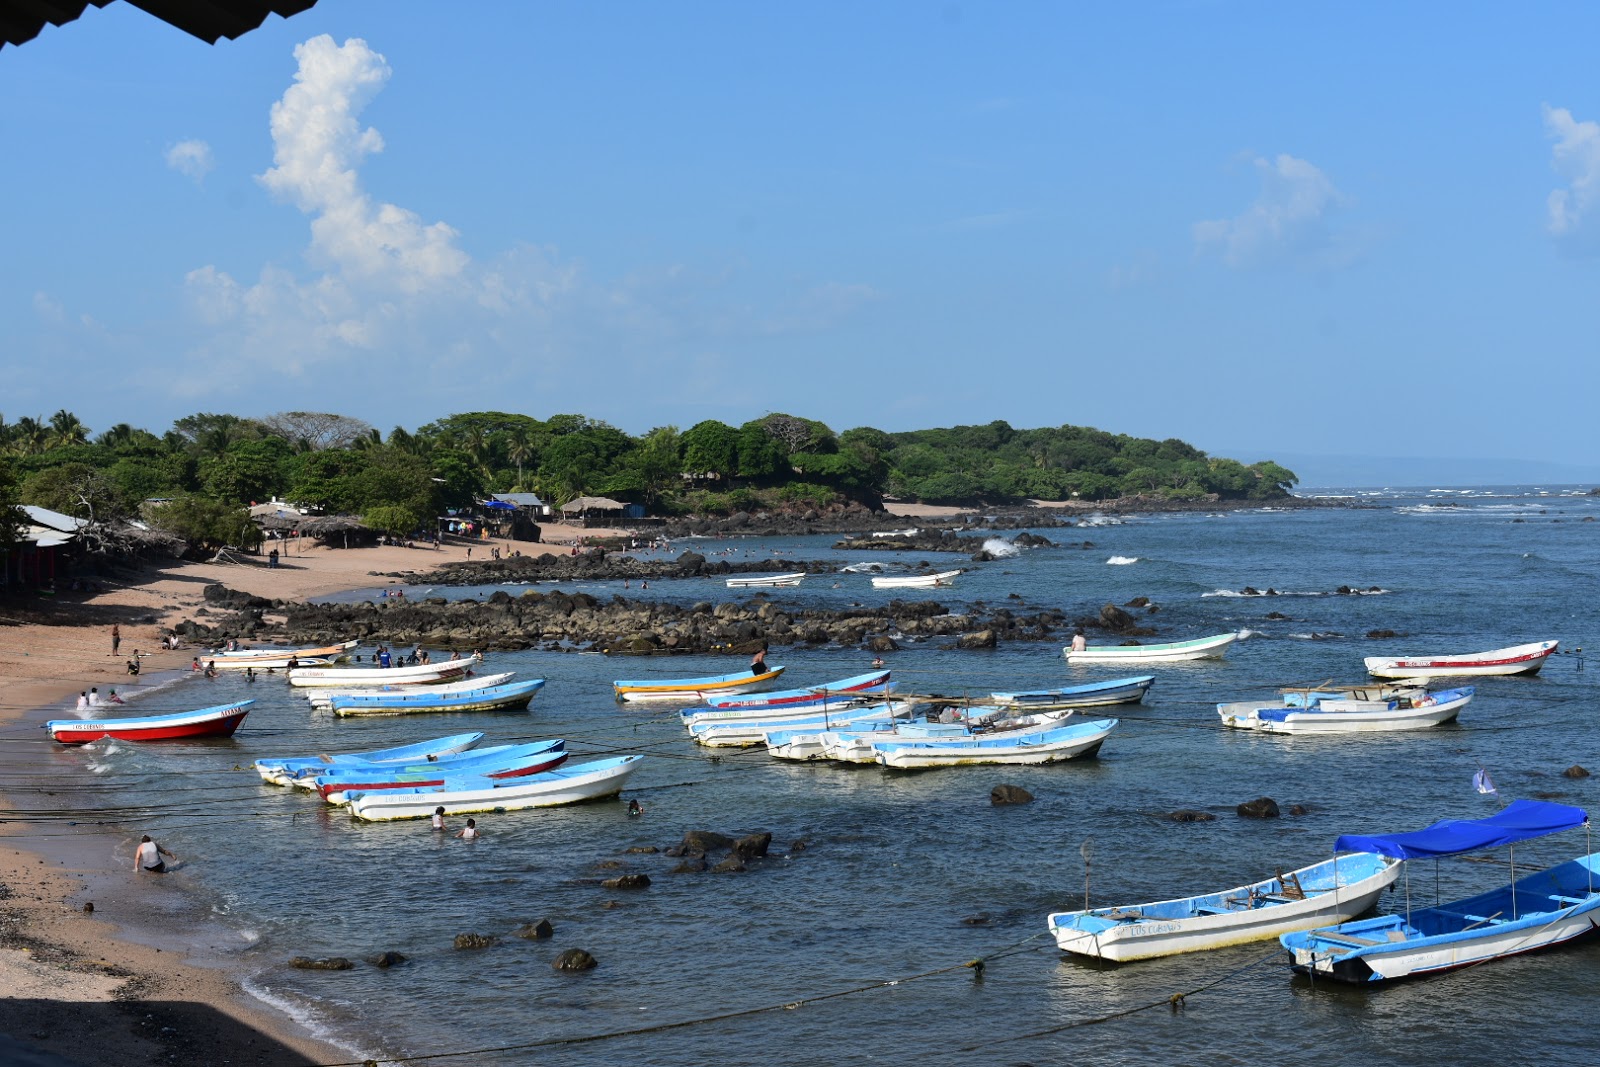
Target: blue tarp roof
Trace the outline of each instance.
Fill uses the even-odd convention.
[[[1534,800],[1516,800],[1494,815],[1474,820],[1443,820],[1419,831],[1387,835],[1342,835],[1336,841],[1335,850],[1376,852],[1386,856],[1407,859],[1448,856],[1502,846],[1581,826],[1587,822],[1587,815],[1582,808]]]
[[[481,502],[483,507],[488,509],[505,510],[515,510],[515,505],[510,503],[492,499]]]

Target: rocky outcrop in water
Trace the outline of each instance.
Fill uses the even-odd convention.
[[[569,949],[560,954],[552,963],[553,969],[563,972],[579,972],[594,969],[598,964],[597,960],[590,954],[580,949]]]
[[[1261,797],[1254,800],[1248,801],[1237,806],[1236,812],[1240,817],[1255,818],[1278,818],[1280,814],[1279,806],[1273,799],[1266,797]]]

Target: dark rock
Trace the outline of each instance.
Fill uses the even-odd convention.
[[[1300,804],[1294,804],[1289,807],[1288,814],[1295,817],[1304,816],[1310,814],[1310,807]]]
[[[791,843],[788,849],[789,853],[793,854],[806,851],[809,847],[808,842],[803,839],[797,839]]]
[[[1280,814],[1279,808],[1275,801],[1267,797],[1261,797],[1254,800],[1243,803],[1237,806],[1236,810],[1239,817],[1254,818],[1277,818]]]
[[[554,970],[565,972],[576,972],[589,970],[597,967],[597,962],[593,956],[581,949],[569,949],[560,954],[552,963]]]
[[[634,890],[648,888],[651,883],[649,876],[641,873],[631,873],[602,881],[602,887],[607,889]]]
[[[679,847],[684,855],[694,852],[703,853],[729,848],[733,843],[733,839],[725,835],[711,831],[699,830],[686,831]]]
[[[1026,804],[1034,800],[1033,794],[1024,788],[1013,784],[999,784],[992,789],[990,795],[990,804],[996,806]]]
[[[739,873],[747,870],[747,866],[743,859],[734,853],[730,855],[711,868],[712,873]]]
[[[513,932],[516,937],[531,940],[545,940],[553,937],[553,924],[547,919],[542,919],[535,923],[522,925]]]
[[[986,912],[974,915],[965,917],[961,919],[961,924],[968,926],[978,926],[991,925],[992,919]]]
[[[658,854],[661,850],[655,846],[634,846],[624,850],[626,854]]]
[[[1108,602],[1100,610],[1100,623],[1108,629],[1118,631],[1130,628],[1135,625],[1133,618],[1128,613]]]
[[[890,652],[900,650],[900,646],[891,638],[885,635],[876,635],[867,639],[864,645],[865,650],[876,653]]]
[[[622,861],[611,859],[597,861],[594,866],[597,869],[605,870],[610,869],[618,869],[625,866]]]
[[[1281,612],[1275,611],[1267,613],[1266,618],[1270,620],[1286,621],[1290,618]]]
[[[1147,607],[1150,603],[1149,598],[1144,596],[1137,596],[1125,604],[1124,607],[1131,608],[1138,608]]]
[[[973,633],[961,635],[957,642],[957,648],[970,650],[979,649],[994,649],[997,645],[997,637],[993,629],[986,629]]]
[[[353,969],[354,963],[345,957],[311,958],[298,956],[289,960],[289,966],[297,969],[312,970],[335,970],[340,971]]]
[[[386,951],[368,959],[372,965],[379,968],[385,969],[405,963],[408,959],[403,954],[393,951]]]
[[[1395,631],[1383,629],[1369,631],[1366,635],[1367,638],[1376,640],[1387,639],[1391,639],[1399,636]]]
[[[488,947],[494,944],[496,939],[494,937],[475,933],[465,933],[456,935],[453,946],[457,949],[480,949]]]
[[[1572,778],[1585,778],[1590,776],[1590,772],[1580,765],[1575,764],[1562,772],[1565,777]]]
[[[698,873],[703,872],[708,868],[704,857],[696,855],[684,859],[668,873],[674,874],[687,873]]]
[[[1209,812],[1191,809],[1180,809],[1169,814],[1168,818],[1175,822],[1185,823],[1214,821],[1216,817],[1213,813]]]
[[[772,837],[770,833],[762,832],[741,837],[732,845],[732,854],[746,860],[765,857],[768,851]]]

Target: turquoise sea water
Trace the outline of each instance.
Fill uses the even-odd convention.
[[[549,679],[529,712],[345,721],[319,715],[277,678],[188,680],[142,701],[138,712],[178,711],[253,695],[259,703],[231,741],[50,751],[57,801],[83,809],[133,809],[124,834],[86,833],[77,847],[123,856],[147,829],[189,862],[149,899],[165,935],[202,943],[248,973],[250,986],[356,1048],[389,1055],[470,1051],[446,1064],[942,1063],[1127,1064],[1286,1062],[1594,1062],[1587,1021],[1600,1002],[1600,942],[1378,990],[1335,988],[1292,979],[1274,942],[1112,968],[1061,956],[1043,933],[1047,912],[1083,904],[1086,871],[1079,847],[1090,841],[1089,895],[1097,904],[1128,903],[1227,887],[1326,857],[1338,833],[1418,828],[1438,818],[1488,814],[1498,803],[1473,791],[1472,773],[1486,766],[1506,797],[1541,796],[1586,806],[1597,786],[1560,774],[1575,762],[1600,772],[1592,677],[1577,655],[1556,656],[1538,678],[1484,679],[1458,724],[1409,734],[1290,739],[1223,730],[1212,706],[1294,684],[1360,680],[1363,655],[1469,652],[1552,637],[1581,648],[1595,629],[1600,497],[1509,490],[1366,496],[1373,508],[1131,517],[1122,524],[1040,531],[1072,548],[1038,549],[970,568],[952,589],[897,592],[949,605],[1061,606],[1077,615],[1146,595],[1162,641],[1247,629],[1227,660],[1161,669],[1145,704],[1112,710],[1121,722],[1096,759],[1035,768],[962,768],[906,774],[868,768],[776,763],[759,750],[697,750],[666,706],[614,704],[611,678],[719,674],[739,663],[712,656],[640,659],[535,652],[495,655],[484,668]],[[264,786],[248,766],[256,757],[382,747],[473,728],[499,739],[566,737],[574,754],[647,753],[628,791],[647,811],[631,820],[620,802],[483,817],[479,843],[436,838],[423,823],[363,825],[303,794]],[[902,686],[953,693],[1053,686],[1113,677],[1109,668],[1067,668],[1056,641],[960,653],[935,640],[887,656]],[[688,829],[773,833],[772,857],[743,874],[669,874],[677,860],[627,849],[674,844]],[[872,657],[856,649],[779,649],[770,656],[796,685],[859,673]],[[846,574],[772,592],[778,604],[884,602],[862,574]],[[674,545],[773,557],[867,562],[816,538]],[[730,600],[718,581],[582,585],[596,595]],[[291,955],[366,957],[389,949],[411,958],[391,971],[299,972],[283,966]],[[1437,890],[1447,895],[1505,877],[1504,858],[1440,865]],[[502,934],[543,917],[555,923],[555,939],[456,951],[456,933]],[[1581,833],[1518,848],[1518,867],[1555,862],[1585,850]],[[1236,818],[1233,805],[1264,794],[1310,813],[1267,822]],[[549,961],[576,946],[601,961],[588,975],[558,975]],[[1000,781],[1026,786],[1034,804],[993,809],[987,794]],[[685,1022],[693,1024],[593,1042],[482,1052]],[[606,891],[599,881],[629,870],[651,875],[644,892]],[[1436,871],[1414,864],[1412,894],[1432,900]],[[1216,812],[1211,823],[1176,824],[1163,816],[1182,807]],[[1383,590],[1370,596],[1330,595],[1340,586]],[[1281,596],[1233,596],[1246,585]],[[981,977],[962,964],[987,957]]]

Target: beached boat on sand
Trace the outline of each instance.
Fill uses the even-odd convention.
[[[637,680],[619,680],[613,682],[615,697],[620,701],[666,700],[701,700],[711,695],[750,692],[776,679],[785,670],[785,666],[772,666],[762,673],[754,674],[747,670],[723,675],[681,679]]]
[[[545,682],[542,678],[487,687],[435,694],[430,686],[419,687],[420,691],[367,696],[359,695],[339,697],[330,702],[329,708],[337,717],[349,717],[451,712],[464,712],[526,709]]]
[[[1537,673],[1556,650],[1559,642],[1551,640],[1531,643],[1478,653],[1435,657],[1368,657],[1363,661],[1369,673],[1379,678],[1423,678],[1436,677],[1529,675]]]
[[[63,744],[87,744],[107,737],[130,741],[152,741],[231,736],[245,717],[254,700],[245,700],[198,710],[165,715],[99,720],[50,720],[43,725],[53,739]]]
[[[1228,633],[1186,641],[1144,645],[1090,646],[1083,650],[1075,651],[1069,646],[1063,650],[1068,664],[1097,663],[1159,665],[1208,658],[1224,658],[1229,646],[1240,637],[1240,633]]]
[[[353,639],[336,645],[291,649],[244,649],[212,652],[198,658],[220,670],[273,670],[286,668],[292,660],[304,665],[319,664],[331,664],[348,658],[350,653],[359,643]]]
[[[321,754],[313,756],[259,759],[253,763],[263,780],[273,784],[289,784],[290,779],[304,772],[316,773],[335,767],[345,767],[400,764],[411,761],[426,761],[470,750],[486,736],[480,731],[474,731],[389,748],[341,754]]]
[[[1225,703],[1216,706],[1223,725],[1234,728],[1286,734],[1314,734],[1397,731],[1427,728],[1455,720],[1462,709],[1473,699],[1474,690],[1471,686],[1435,692],[1416,690],[1410,695],[1399,695],[1387,700],[1320,699],[1307,706],[1286,705],[1273,706],[1250,702]]]
[[[475,655],[464,659],[386,668],[325,668],[293,669],[288,672],[288,679],[291,685],[299,687],[334,688],[404,684],[427,684],[456,681],[470,673],[479,660]]]
[[[732,578],[726,579],[726,587],[731,588],[782,587],[792,587],[800,585],[806,576],[806,572],[794,572],[781,574]]]
[[[617,795],[644,756],[632,755],[567,765],[527,777],[500,780],[477,777],[448,779],[443,785],[346,794],[351,815],[368,822],[429,817],[440,806],[449,815],[510,811],[528,808],[572,804]]]
[[[1093,958],[1121,962],[1211,949],[1275,937],[1285,933],[1344,921],[1366,912],[1400,873],[1399,862],[1365,852],[1339,856],[1284,874],[1224,891],[1146,903],[1049,914],[1046,924],[1061,950]]]
[[[1289,951],[1293,970],[1313,976],[1360,984],[1431,974],[1551,947],[1594,933],[1600,926],[1600,853],[1591,853],[1516,880],[1504,887],[1476,896],[1431,907],[1411,908],[1408,890],[1405,912],[1282,935],[1279,941]],[[1475,820],[1444,820],[1419,831],[1384,835],[1350,835],[1339,837],[1335,847],[1373,851],[1398,860],[1446,857],[1500,847],[1589,824],[1586,813],[1580,808],[1540,801],[1516,800],[1494,815]]]
[[[960,569],[929,574],[894,577],[872,577],[871,582],[876,589],[894,588],[921,588],[952,585],[954,579],[962,573]]]

